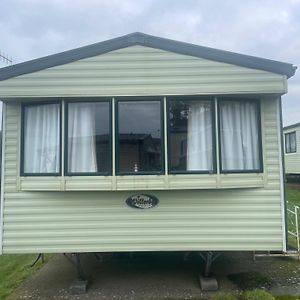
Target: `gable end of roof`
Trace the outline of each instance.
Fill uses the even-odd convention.
[[[159,49],[185,55],[197,57],[240,66],[250,68],[262,70],[287,76],[289,78],[294,75],[297,68],[291,64],[252,56],[216,49],[168,39],[149,35],[137,32],[116,38],[94,44],[74,49],[25,62],[3,68],[0,69],[0,81],[49,68],[73,62],[82,59],[91,57],[131,46],[138,45]]]

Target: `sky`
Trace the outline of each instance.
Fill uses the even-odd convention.
[[[106,1],[95,0],[1,0],[0,11],[0,51],[13,58],[13,64],[17,63],[94,43],[137,31],[158,36],[215,48],[292,63],[300,68],[300,0],[229,0],[225,1],[207,0],[113,0]],[[283,119],[284,125],[289,125],[300,121],[300,69],[295,76],[289,80],[288,94],[283,96]]]

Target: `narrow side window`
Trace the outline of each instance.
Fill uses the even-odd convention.
[[[192,172],[199,173],[209,173],[213,172],[214,166],[213,133],[212,106],[210,101],[188,100],[169,100],[169,169],[171,173],[188,173]]]
[[[296,136],[296,132],[285,133],[285,149],[286,153],[295,153],[297,150]]]
[[[110,127],[110,104],[107,100],[102,102],[71,102],[67,104],[67,122],[66,126],[67,130],[67,143],[66,147],[67,157],[67,168],[66,173],[69,175],[108,175],[111,171],[111,151],[110,142],[111,138]]]
[[[221,150],[221,172],[262,172],[261,150],[259,106],[257,101],[252,101],[242,100],[240,101],[220,101],[219,106],[220,152]]]
[[[60,130],[61,123],[60,104],[56,103],[52,104],[28,105],[23,105],[23,141],[22,170],[21,175],[59,175],[60,171],[60,136],[61,128]]]

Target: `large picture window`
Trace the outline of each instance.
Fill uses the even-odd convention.
[[[162,140],[163,136],[162,127],[162,120],[161,101],[157,100],[150,100],[146,101],[142,100],[134,101],[120,101],[117,102],[117,132],[116,136],[117,140],[117,174],[155,174],[163,172]]]
[[[23,106],[23,142],[22,173],[28,175],[59,175],[60,171],[60,104],[56,103],[50,104],[29,104]]]
[[[86,176],[91,175],[108,176],[113,174],[120,175],[182,174],[247,173],[263,173],[260,101],[253,99],[239,99],[232,97],[213,98],[208,96],[170,96],[163,100],[157,97],[132,98],[126,97],[111,100],[102,98],[71,98],[60,103],[56,101],[37,103],[30,102],[22,106],[21,176],[57,176],[61,174],[68,176]],[[285,135],[285,153],[296,153],[296,132],[290,132]],[[165,157],[167,162],[168,170],[165,170]],[[60,110],[64,110],[63,117]],[[61,144],[62,136],[64,144]]]
[[[297,151],[296,140],[296,132],[294,131],[295,132],[286,133],[285,136],[285,152],[288,153],[295,153]]]
[[[169,170],[174,173],[187,172],[212,172],[214,168],[213,135],[213,126],[211,101],[187,100],[169,100]]]
[[[260,128],[259,107],[258,102],[245,100],[237,101],[225,100],[219,102],[219,126],[221,162],[221,172],[261,172],[261,149]]]
[[[108,174],[111,170],[111,165],[110,128],[110,102],[69,102],[67,105],[67,174]]]

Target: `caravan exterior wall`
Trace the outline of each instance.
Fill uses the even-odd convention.
[[[280,118],[281,114],[280,95],[286,92],[286,75],[168,51],[140,45],[133,45],[106,53],[10,78],[0,81],[0,95],[5,101],[4,109],[3,180],[1,238],[3,253],[80,252],[130,251],[279,250],[285,250],[286,245],[281,150]],[[66,163],[66,104],[70,101],[95,98],[108,100],[111,106],[111,173],[83,176],[79,174],[68,175],[64,167]],[[129,139],[125,136],[118,137],[117,103],[122,95],[140,102],[147,96],[161,101],[162,162],[155,158],[157,140],[145,137],[152,154],[151,159],[161,166],[161,171],[150,175],[118,174],[118,139]],[[193,101],[202,98],[211,99],[213,135],[212,135],[214,166],[210,172],[170,172],[170,164],[183,164],[177,159],[170,159],[170,148],[178,143],[179,132],[170,142],[169,115],[168,106],[171,99],[189,98],[192,94]],[[253,172],[222,172],[220,160],[219,102],[226,96],[232,99],[255,99],[260,112],[255,126],[259,127],[261,158],[262,165]],[[61,103],[62,142],[60,150],[62,154],[61,173],[54,176],[32,176],[22,173],[23,160],[22,121],[22,108],[25,103],[34,103],[54,100]],[[127,206],[126,199],[135,194],[150,194],[159,200],[158,205],[150,209],[138,209]],[[185,155],[185,151],[177,150],[174,155]],[[143,36],[142,43],[148,39]]]
[[[283,250],[285,243],[280,169],[280,155],[278,145],[279,140],[278,129],[279,99],[262,100],[263,147],[264,153],[264,172],[259,174],[198,174],[115,176],[96,176],[20,177],[20,138],[21,104],[11,102],[5,105],[6,116],[5,131],[5,165],[3,247],[3,253],[75,252],[102,251],[198,250]],[[151,209],[145,210],[134,209],[127,206],[125,201],[130,195],[141,192],[154,195],[160,200],[159,205]]]

